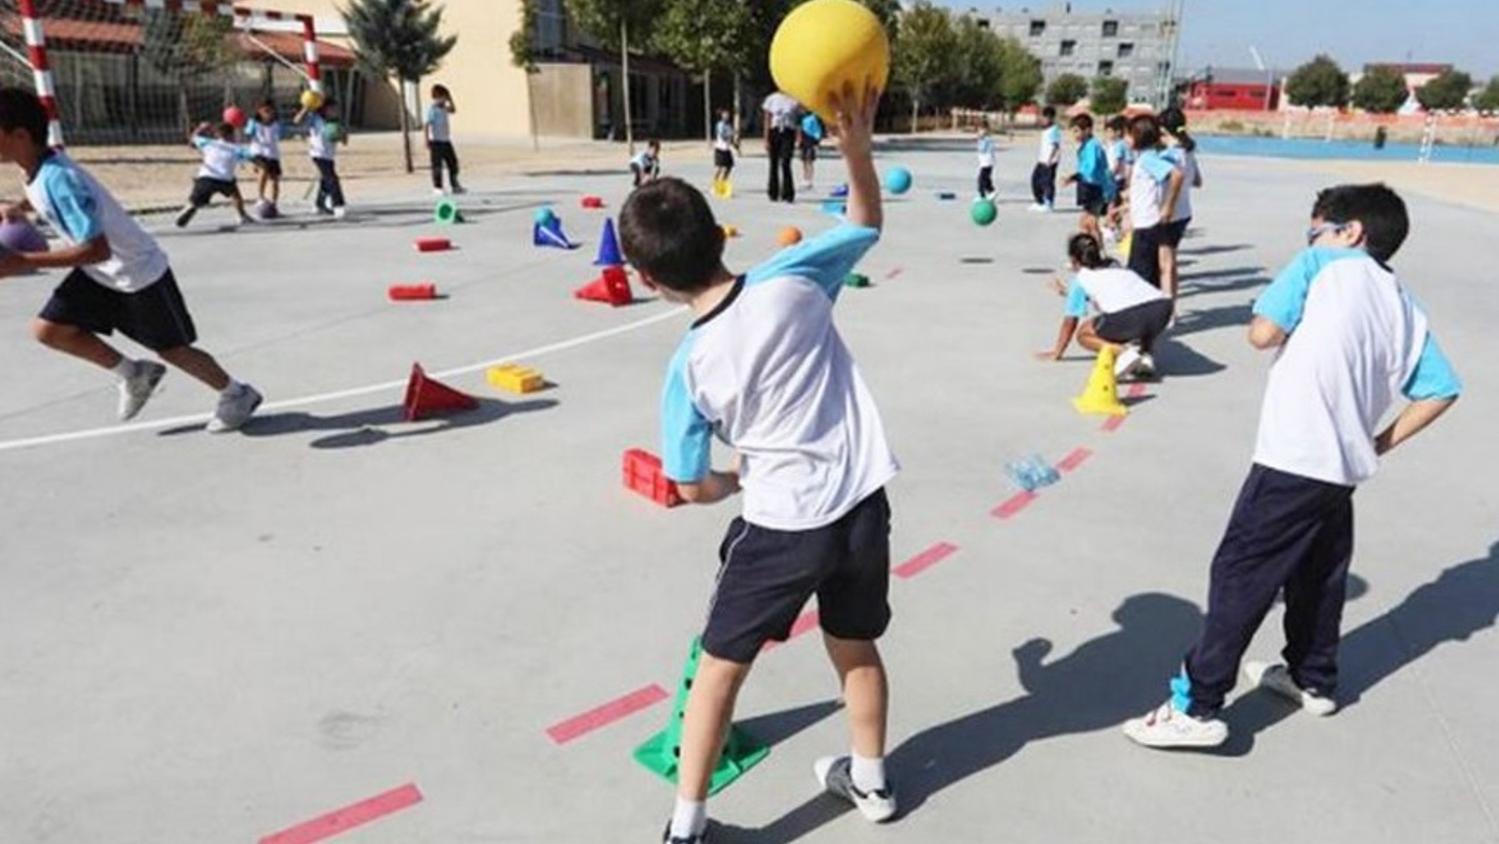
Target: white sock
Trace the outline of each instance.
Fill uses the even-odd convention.
[[[706,805],[704,801],[691,801],[677,796],[670,828],[671,837],[689,838],[702,832],[706,826],[707,817],[706,812]]]
[[[109,370],[122,380],[127,380],[135,374],[136,368],[136,362],[130,358],[122,356],[120,362]]]
[[[220,395],[226,397],[236,395],[243,389],[244,385],[230,376],[228,383],[224,389],[220,391]]]
[[[856,752],[851,752],[851,777],[856,788],[865,793],[876,791],[885,788],[886,781],[883,757],[862,757]]]

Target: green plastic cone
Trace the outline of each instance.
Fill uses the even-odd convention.
[[[445,198],[437,201],[434,211],[434,219],[436,223],[445,225],[460,222],[462,218],[456,203],[452,199]]]

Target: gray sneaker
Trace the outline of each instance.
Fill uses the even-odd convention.
[[[131,420],[137,415],[152,395],[166,373],[166,367],[159,363],[151,361],[134,361],[133,375],[119,382],[118,419],[123,422]]]
[[[663,833],[662,840],[663,844],[709,844],[709,839],[706,827],[702,832],[686,837],[671,835],[671,825],[669,821]]]
[[[221,395],[214,417],[207,423],[206,430],[211,433],[222,433],[237,430],[251,417],[263,400],[262,395],[250,385],[242,384],[238,390],[228,395]]]
[[[863,792],[854,785],[851,774],[851,759],[847,756],[819,758],[814,764],[814,772],[819,782],[828,793],[842,798],[853,804],[867,820],[878,823],[891,819],[896,813],[896,800],[893,792],[889,787]]]

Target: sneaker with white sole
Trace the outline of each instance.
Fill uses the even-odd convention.
[[[709,840],[706,826],[703,831],[689,836],[671,836],[671,824],[669,821],[662,835],[662,844],[708,844]]]
[[[343,220],[347,215],[346,206],[335,206],[331,212],[334,218],[338,220]]]
[[[1256,686],[1273,692],[1300,706],[1302,710],[1316,716],[1323,717],[1333,714],[1337,709],[1336,702],[1311,690],[1305,689],[1296,684],[1285,665],[1250,660],[1246,662],[1243,669],[1247,679]]]
[[[131,420],[137,415],[155,391],[158,385],[166,373],[166,367],[159,363],[151,361],[135,361],[133,374],[119,383],[118,419],[123,422]]]
[[[237,390],[227,395],[221,395],[214,416],[206,425],[206,430],[211,433],[224,433],[239,429],[253,414],[263,400],[262,395],[249,384],[241,384]]]
[[[1115,378],[1121,378],[1132,373],[1144,357],[1137,345],[1130,344],[1125,346],[1116,356],[1114,368]]]
[[[452,194],[457,195],[462,195],[467,193],[467,189],[460,185],[454,184],[451,190]]]
[[[198,209],[195,206],[190,204],[183,207],[175,219],[176,227],[181,228],[186,227],[195,215]]]
[[[1141,353],[1138,360],[1133,368],[1133,373],[1137,379],[1144,380],[1154,380],[1158,378],[1158,374],[1155,361],[1152,354],[1148,353]]]
[[[1144,716],[1127,721],[1123,726],[1123,732],[1130,739],[1141,745],[1154,748],[1212,748],[1223,744],[1228,735],[1227,725],[1219,719],[1195,718],[1175,709],[1169,699],[1164,704]]]
[[[820,758],[814,764],[814,772],[819,782],[828,793],[842,798],[853,804],[867,820],[877,823],[887,821],[895,815],[897,807],[894,792],[888,787],[867,792],[862,791],[853,783],[851,771],[851,758],[846,756]]]
[[[1028,212],[1039,213],[1046,213],[1051,210],[1047,205],[1040,203],[1034,203],[1027,208]]]

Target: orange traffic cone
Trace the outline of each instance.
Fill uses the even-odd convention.
[[[479,403],[475,398],[427,377],[419,363],[414,362],[403,401],[404,417],[406,421],[415,421],[439,414],[476,409]]]
[[[1086,384],[1083,392],[1072,400],[1076,411],[1085,414],[1100,414],[1114,416],[1125,416],[1128,412],[1127,407],[1120,402],[1117,396],[1117,384],[1114,370],[1117,354],[1114,347],[1106,345],[1098,354],[1095,365]]]
[[[575,298],[585,300],[606,302],[614,306],[626,305],[633,301],[633,294],[625,270],[617,265],[604,268],[600,277],[575,291]]]

